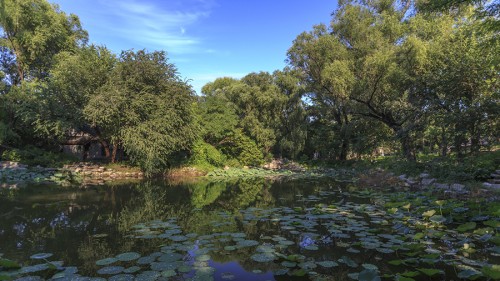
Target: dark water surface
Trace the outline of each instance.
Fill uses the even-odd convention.
[[[444,280],[457,279],[458,273],[479,277],[481,268],[500,262],[493,245],[488,242],[488,233],[474,236],[463,235],[455,231],[447,231],[434,224],[424,238],[415,236],[429,227],[429,223],[404,213],[403,208],[390,214],[386,204],[394,193],[376,194],[329,180],[291,180],[239,179],[231,181],[185,183],[147,182],[83,188],[36,185],[17,190],[0,190],[0,256],[21,263],[24,267],[19,271],[0,272],[14,277],[25,276],[57,277],[61,280],[83,280],[83,276],[113,280],[224,280],[373,280],[384,276],[391,280],[407,278],[418,280]],[[56,262],[57,269],[37,269],[36,265]],[[52,253],[45,259],[30,259],[36,253]],[[470,244],[479,250],[469,253],[460,250]],[[132,253],[108,261],[102,259],[115,257],[123,253]],[[432,237],[433,230],[441,234]]]

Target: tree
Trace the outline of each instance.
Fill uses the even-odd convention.
[[[103,135],[111,140],[113,147],[113,157],[118,147],[122,146],[132,162],[138,165],[149,175],[163,172],[169,166],[169,157],[175,152],[188,149],[197,137],[197,130],[195,126],[192,105],[194,101],[194,95],[190,86],[179,78],[175,66],[169,63],[164,52],[158,51],[150,53],[143,50],[137,52],[129,51],[123,51],[116,66],[113,70],[109,81],[91,98],[84,110],[85,114],[94,125],[102,129]]]
[[[57,5],[51,5],[45,0],[2,0],[0,3],[0,26],[3,32],[0,42],[1,46],[9,48],[15,56],[16,64],[16,79],[13,79],[16,83],[25,79],[42,78],[46,78],[53,63],[53,57],[61,51],[75,51],[80,47],[86,44],[88,35],[82,28],[78,17],[72,14],[68,15],[61,11]]]
[[[305,32],[299,35],[294,41],[293,45],[288,51],[288,62],[294,69],[303,74],[302,80],[306,86],[306,91],[310,100],[313,105],[313,113],[316,123],[321,122],[332,129],[330,140],[335,140],[335,145],[329,149],[328,158],[336,158],[342,160],[346,160],[349,152],[350,138],[348,129],[350,121],[350,115],[347,96],[353,78],[347,64],[342,59],[348,59],[348,53],[342,44],[333,36],[329,34],[326,25],[316,25],[311,32]],[[318,121],[319,117],[323,121]]]
[[[498,32],[500,29],[500,22],[499,18],[500,14],[500,4],[498,1],[478,0],[420,0],[415,2],[417,2],[417,6],[421,11],[428,12],[439,12],[466,9],[472,6],[475,12],[475,18],[482,22],[479,26],[480,29],[485,29],[489,32]],[[495,33],[492,38],[497,38],[499,33]]]
[[[480,29],[481,24],[464,15],[459,20],[455,22],[453,31],[442,37],[434,45],[430,54],[433,63],[418,77],[422,88],[426,89],[421,98],[425,100],[432,117],[433,123],[439,126],[441,133],[440,137],[441,155],[446,155],[448,146],[452,145],[458,156],[464,156],[464,148],[468,145],[472,152],[478,152],[481,146],[481,141],[489,140],[490,143],[498,138],[499,125],[497,121],[500,112],[498,106],[500,80],[498,78],[498,52],[500,48],[499,41],[483,44],[485,37],[489,38],[489,34],[485,34]]]
[[[215,146],[223,144],[227,139],[228,137],[233,135],[239,121],[235,107],[226,97],[223,93],[219,92],[212,93],[207,91],[211,84],[207,84],[203,89],[204,96],[198,97],[197,110],[197,115],[198,117],[203,139],[208,143]]]
[[[280,95],[283,95],[285,100],[282,106],[281,113],[279,117],[277,139],[275,153],[281,156],[287,157],[294,160],[304,149],[307,136],[307,117],[304,103],[302,97],[305,92],[305,87],[301,85],[300,74],[287,68],[282,71],[275,71],[273,74],[274,84],[278,87]]]
[[[306,81],[321,89],[314,90],[315,96],[333,111],[333,116],[344,116],[344,123],[339,117],[336,124],[349,124],[349,115],[373,119],[384,124],[392,130],[396,139],[400,142],[403,155],[410,160],[415,160],[414,134],[422,129],[426,121],[423,100],[419,98],[420,92],[426,90],[420,87],[416,79],[432,62],[429,58],[427,46],[453,28],[453,18],[449,16],[438,17],[419,15],[407,16],[408,6],[395,1],[377,0],[379,1],[343,1],[333,17],[329,31],[325,26],[317,26],[311,33],[303,33],[295,40],[294,45],[289,52],[289,60],[293,66],[303,70],[306,75]],[[353,131],[346,126],[338,130]]]

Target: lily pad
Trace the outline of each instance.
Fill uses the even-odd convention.
[[[476,228],[476,222],[469,222],[464,224],[463,224],[457,227],[457,231],[462,232],[464,232],[472,230]]]
[[[113,275],[118,274],[124,271],[124,267],[120,266],[110,266],[108,267],[104,267],[97,271],[98,274],[105,275]]]
[[[250,247],[259,245],[259,242],[254,240],[244,240],[240,241],[236,244],[240,247]]]
[[[7,259],[0,259],[0,267],[2,267],[6,269],[12,269],[21,268],[21,267],[17,262]]]
[[[435,215],[431,217],[430,216],[429,220],[436,223],[443,223],[447,220],[446,219],[444,216],[440,215]]]
[[[134,275],[130,274],[120,274],[113,276],[108,279],[108,281],[133,281],[135,277]]]
[[[122,271],[125,273],[133,273],[137,272],[141,270],[141,268],[137,266],[133,266],[128,268],[127,268]]]
[[[251,256],[252,260],[259,262],[265,263],[274,261],[275,257],[274,254],[270,253],[261,253],[259,254],[255,254]]]
[[[101,266],[109,265],[114,263],[118,261],[118,259],[113,257],[114,258],[107,258],[96,261],[96,265]]]
[[[162,276],[167,278],[172,277],[177,275],[176,271],[174,270],[165,270],[167,271],[163,271],[161,274]]]
[[[366,269],[364,270],[358,274],[357,280],[362,281],[381,281],[381,279],[376,270]]]
[[[116,259],[120,260],[118,261],[122,261],[126,262],[135,260],[141,257],[142,256],[138,253],[134,252],[126,252],[128,253],[123,253],[116,256]]]
[[[54,255],[51,253],[37,253],[39,254],[35,254],[29,257],[32,259],[46,259]]]

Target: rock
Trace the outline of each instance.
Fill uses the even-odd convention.
[[[456,184],[451,184],[450,188],[451,188],[452,191],[459,193],[466,193],[465,187],[464,185],[455,183]]]
[[[485,187],[495,189],[500,189],[500,184],[494,184],[486,182],[484,182],[483,185]]]
[[[406,181],[405,182],[411,186],[413,186],[417,184],[418,182],[411,179],[406,179]]]
[[[433,184],[434,187],[440,189],[449,189],[450,186],[448,184],[444,184],[438,183],[437,182]]]
[[[427,173],[421,173],[420,176],[421,179],[425,179],[430,177],[431,176]]]
[[[436,179],[432,178],[424,178],[421,180],[421,184],[424,186],[429,186],[433,184],[435,181],[436,183]]]

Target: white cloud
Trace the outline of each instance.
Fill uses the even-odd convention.
[[[110,31],[110,36],[119,37],[126,40],[149,49],[162,49],[172,54],[181,54],[192,53],[201,51],[201,39],[187,34],[187,27],[192,26],[198,23],[204,18],[209,16],[211,8],[210,2],[197,0],[185,1],[159,1],[155,3],[144,1],[125,0],[118,2],[112,1],[113,5],[108,1],[100,1],[104,5],[111,6],[107,10],[107,26],[102,26]]]

